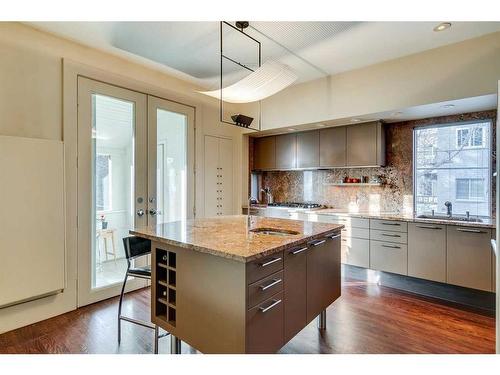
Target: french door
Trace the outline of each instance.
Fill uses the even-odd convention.
[[[183,219],[192,216],[194,181],[192,177],[194,169],[194,112],[193,108],[123,88],[79,76],[78,81],[78,306],[90,304],[119,294],[127,265],[122,238],[128,236],[130,229]],[[129,278],[127,282],[127,291],[147,286],[146,280]],[[136,260],[138,265],[146,265],[147,259]]]

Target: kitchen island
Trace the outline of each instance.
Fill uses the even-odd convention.
[[[275,353],[317,316],[321,329],[326,327],[326,308],[340,296],[340,235],[343,225],[238,215],[167,223],[151,228],[140,228],[133,230],[131,234],[151,240],[152,256],[152,322],[172,334],[171,344],[172,352],[179,352],[181,340],[203,353]]]

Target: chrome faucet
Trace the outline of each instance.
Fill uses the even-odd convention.
[[[447,210],[447,214],[450,218],[452,215],[452,203],[449,201],[447,201],[443,204],[446,206]]]
[[[266,194],[266,198],[267,204],[269,204],[273,203],[273,197],[271,191],[272,190],[268,187],[265,187],[260,190]]]

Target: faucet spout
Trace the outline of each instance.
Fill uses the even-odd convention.
[[[452,203],[449,201],[447,201],[443,204],[446,206],[447,210],[447,216],[451,217],[452,215]]]

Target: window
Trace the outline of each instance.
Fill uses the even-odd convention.
[[[427,214],[434,210],[435,214],[446,213],[444,202],[449,201],[453,202],[453,215],[465,215],[467,211],[472,215],[484,217],[491,217],[491,120],[450,124],[440,124],[414,128],[414,151],[413,155],[414,169],[414,209],[416,214]]]
[[[112,167],[111,156],[103,154],[96,154],[96,173],[95,171],[96,178],[96,208],[97,212],[108,211],[112,210],[111,200],[112,182],[111,175]]]
[[[473,128],[465,128],[457,129],[457,148],[474,147],[483,147],[483,128],[479,127]]]
[[[474,178],[457,178],[456,181],[456,199],[460,200],[481,201],[485,199],[484,179]]]

